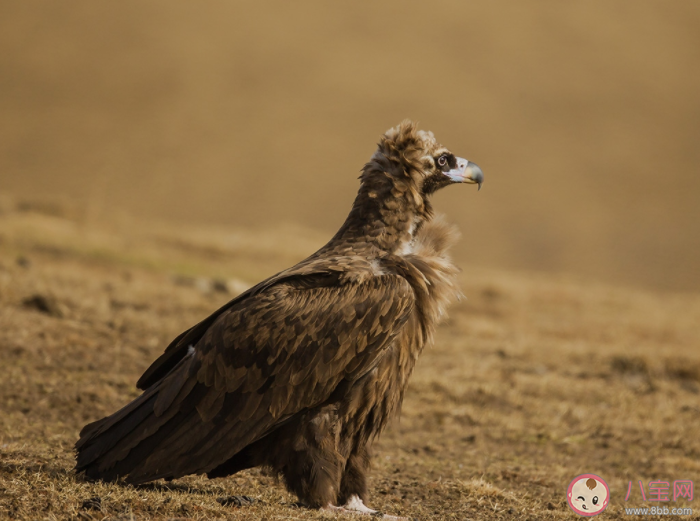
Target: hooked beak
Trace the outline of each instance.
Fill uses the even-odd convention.
[[[477,165],[465,159],[457,157],[457,166],[445,173],[453,182],[460,183],[478,184],[478,190],[480,190],[483,179],[483,173]]]

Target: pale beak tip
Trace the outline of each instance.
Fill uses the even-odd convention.
[[[479,166],[472,162],[468,162],[467,169],[469,171],[469,175],[467,176],[473,183],[478,184],[478,190],[480,190],[483,182],[484,176],[482,171]]]

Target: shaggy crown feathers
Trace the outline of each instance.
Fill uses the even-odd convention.
[[[393,167],[388,173],[400,177],[420,175],[425,175],[427,169],[434,167],[433,156],[441,149],[432,132],[417,129],[417,124],[407,119],[403,121],[397,126],[390,129],[383,136],[378,144],[378,148],[365,170],[375,162],[385,163],[382,159],[388,160]]]

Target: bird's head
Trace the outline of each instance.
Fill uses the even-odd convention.
[[[388,130],[382,137],[374,154],[362,170],[360,188],[348,218],[336,237],[342,239],[353,236],[361,229],[363,239],[377,244],[381,249],[393,251],[412,239],[425,222],[431,219],[433,213],[429,198],[437,190],[449,185],[467,183],[480,185],[483,181],[483,174],[477,165],[455,155],[436,141],[432,132],[419,130],[413,122],[406,120],[397,126]]]
[[[372,159],[365,168],[363,178],[379,175],[388,176],[401,190],[404,186],[419,195],[424,199],[439,189],[452,184],[461,183],[477,184],[480,188],[483,181],[483,173],[477,165],[463,158],[456,156],[436,140],[432,132],[419,130],[413,122],[406,120],[397,126],[390,129],[384,134]]]

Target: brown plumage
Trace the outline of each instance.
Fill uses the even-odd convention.
[[[455,238],[454,230],[434,215],[427,197],[439,188],[457,182],[482,182],[478,166],[456,157],[435,141],[432,133],[417,130],[413,123],[406,121],[384,134],[375,153],[363,170],[359,192],[346,222],[327,244],[304,261],[256,285],[177,337],[136,383],[145,393],[112,415],[84,427],[77,445],[77,469],[91,479],[116,480],[137,484],[161,478],[171,479],[194,473],[218,477],[263,464],[283,475],[289,489],[310,507],[331,507],[340,503],[362,512],[367,495],[366,474],[369,463],[369,445],[400,407],[406,384],[419,354],[432,340],[434,329],[458,291],[455,281],[456,270],[445,253]]]

